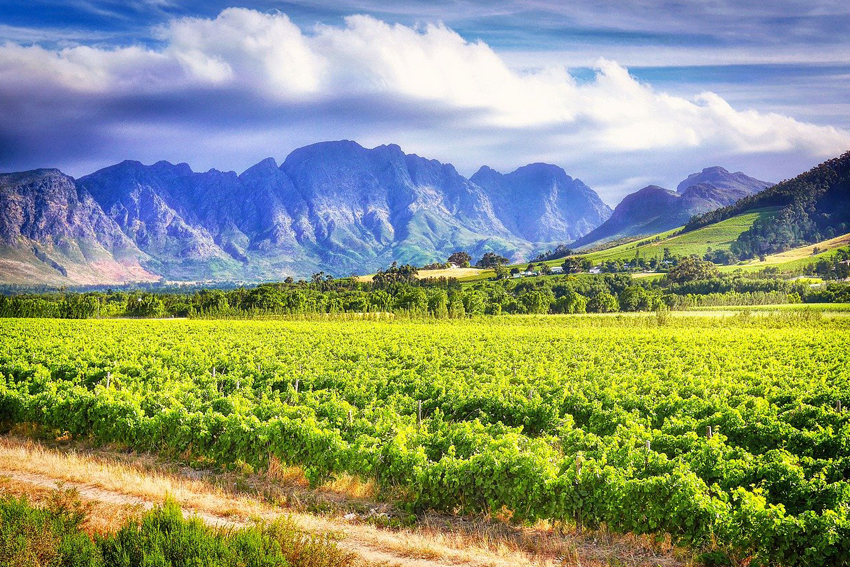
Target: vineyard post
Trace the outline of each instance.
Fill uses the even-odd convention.
[[[348,412],[348,422],[350,426],[353,422],[353,414],[351,409],[349,409]]]
[[[296,379],[295,386],[295,393],[298,393],[299,391],[299,389],[300,379]]]
[[[216,378],[216,370],[215,366],[213,366],[212,371],[212,377],[215,378]]]
[[[711,425],[708,425],[706,428],[706,437],[709,441],[712,438],[713,434]]]
[[[574,483],[575,483],[575,487],[579,485],[579,478],[581,474],[582,468],[582,458],[579,453],[576,457],[575,465],[576,475]],[[582,529],[581,512],[580,510],[576,510],[575,520],[578,531],[581,532]]]
[[[837,400],[836,403],[836,411],[839,413],[843,412],[842,411],[842,405],[840,400]]]
[[[112,376],[111,372],[107,372],[107,378],[106,389],[109,389],[111,384],[111,376]]]

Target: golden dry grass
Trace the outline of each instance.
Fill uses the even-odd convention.
[[[658,545],[643,537],[615,535],[600,531],[588,532],[564,531],[544,523],[531,527],[519,528],[494,519],[480,517],[471,519],[434,514],[423,515],[414,527],[403,529],[380,528],[385,513],[393,513],[392,506],[373,501],[374,486],[346,477],[311,491],[300,469],[273,461],[268,471],[252,474],[200,471],[160,461],[150,455],[95,449],[74,441],[49,445],[11,434],[0,438],[0,477],[7,477],[0,491],[44,491],[58,481],[77,489],[85,500],[95,502],[93,530],[109,529],[129,513],[163,501],[168,494],[188,512],[211,524],[240,525],[252,519],[271,519],[285,513],[306,532],[340,535],[340,547],[352,551],[369,563],[421,567],[437,564],[502,567],[531,565],[544,566],[570,565],[590,567],[614,564],[634,566],[654,565],[671,566],[688,564],[669,543]],[[315,509],[324,510],[322,514],[308,512]]]
[[[767,256],[763,262],[756,259],[749,262],[750,264],[767,265],[784,263],[810,257],[814,255],[814,249],[818,247],[819,253],[850,245],[850,233],[831,239],[807,246],[796,248],[779,253]]]
[[[447,278],[455,278],[459,279],[469,277],[477,276],[486,270],[478,268],[452,268],[448,269],[418,270],[417,279],[436,278],[444,277]],[[362,282],[370,282],[375,274],[370,275],[358,276],[355,279]]]

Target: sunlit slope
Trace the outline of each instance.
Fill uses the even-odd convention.
[[[670,254],[684,256],[695,254],[702,256],[709,250],[728,250],[730,246],[740,234],[748,229],[757,219],[774,214],[776,209],[767,208],[730,218],[688,233],[680,234],[679,228],[604,249],[589,252],[580,255],[591,260],[595,264],[611,260],[632,260],[638,255],[643,259],[663,258],[665,249],[669,249]],[[559,265],[563,263],[563,258],[544,262],[550,265]]]
[[[720,271],[733,271],[740,268],[746,271],[756,271],[768,267],[775,267],[784,272],[797,272],[809,265],[816,263],[822,259],[828,259],[835,255],[839,249],[850,247],[850,232],[840,236],[813,244],[788,250],[783,252],[766,256],[764,262],[756,259],[740,264],[729,266],[722,266]]]

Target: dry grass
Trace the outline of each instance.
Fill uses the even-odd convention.
[[[347,477],[315,490],[310,490],[300,470],[273,460],[268,470],[258,474],[223,473],[197,470],[158,461],[154,456],[90,448],[82,443],[66,442],[51,447],[20,436],[0,436],[0,476],[12,477],[0,486],[0,490],[46,490],[58,480],[78,489],[83,498],[96,503],[93,530],[108,529],[127,514],[160,502],[169,494],[188,512],[196,514],[209,523],[239,525],[253,518],[271,519],[285,513],[301,528],[312,533],[337,533],[342,539],[339,545],[372,563],[418,567],[439,564],[501,567],[531,565],[545,566],[570,565],[589,567],[608,565],[649,566],[672,566],[689,564],[677,556],[679,552],[667,544],[653,544],[648,538],[610,534],[603,531],[586,532],[564,531],[544,523],[521,529],[494,519],[480,517],[472,519],[426,513],[413,528],[389,529],[380,526],[395,513],[390,505],[374,502],[375,486]]]
[[[98,533],[103,534],[114,531],[125,525],[128,521],[138,516],[146,507],[130,504],[120,504],[97,500],[85,499],[87,516],[82,526],[85,531],[91,534]],[[50,487],[0,475],[0,493],[18,496],[26,496],[30,502],[40,506],[46,506],[54,497],[57,491],[71,490],[80,495],[76,489],[67,489],[61,484]]]
[[[444,278],[456,278],[458,279],[477,276],[486,270],[478,268],[449,268],[447,269],[419,270],[416,277],[419,279],[446,277]],[[362,282],[370,282],[373,278],[374,274],[358,276],[355,279]]]
[[[850,232],[835,238],[807,246],[796,248],[779,253],[766,256],[765,261],[753,260],[749,262],[750,264],[767,265],[784,263],[810,257],[814,255],[814,249],[818,247],[818,253],[820,253],[850,245]]]

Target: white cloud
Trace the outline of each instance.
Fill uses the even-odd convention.
[[[126,98],[153,108],[137,118],[149,131],[168,119],[157,116],[157,101],[185,93],[198,93],[192,119],[198,122],[197,136],[210,137],[219,129],[223,138],[233,139],[239,125],[219,123],[221,108],[204,113],[204,93],[231,94],[242,102],[266,109],[290,110],[311,123],[308,131],[324,138],[364,136],[383,142],[409,142],[417,152],[445,147],[435,155],[468,164],[490,150],[497,164],[548,158],[561,163],[625,153],[653,156],[630,161],[660,163],[665,156],[687,153],[709,155],[800,153],[808,158],[828,157],[850,148],[850,133],[835,128],[805,123],[784,115],[734,109],[715,93],[699,93],[689,98],[666,94],[634,79],[621,64],[599,58],[594,80],[578,84],[564,67],[552,64],[532,70],[517,69],[484,42],[468,42],[446,26],[435,24],[413,27],[387,23],[368,16],[350,16],[342,27],[322,25],[303,31],[284,14],[230,8],[214,19],[188,18],[175,20],[158,30],[161,49],[136,46],[109,49],[81,46],[55,50],[9,43],[0,47],[0,97],[23,106],[32,93],[56,93],[55,101],[83,97],[89,109],[85,118],[97,120],[99,105]],[[418,117],[405,132],[405,124],[377,124],[374,116],[391,115],[401,107]],[[298,140],[298,135],[281,136],[288,126],[283,118],[266,125],[274,140]],[[104,124],[102,128],[123,132],[133,132],[126,124]],[[642,176],[646,172],[621,172],[620,179]],[[252,124],[249,140],[263,141]],[[608,177],[600,181],[618,187],[617,180]],[[271,150],[256,148],[257,158]],[[56,108],[37,109],[49,116]]]

